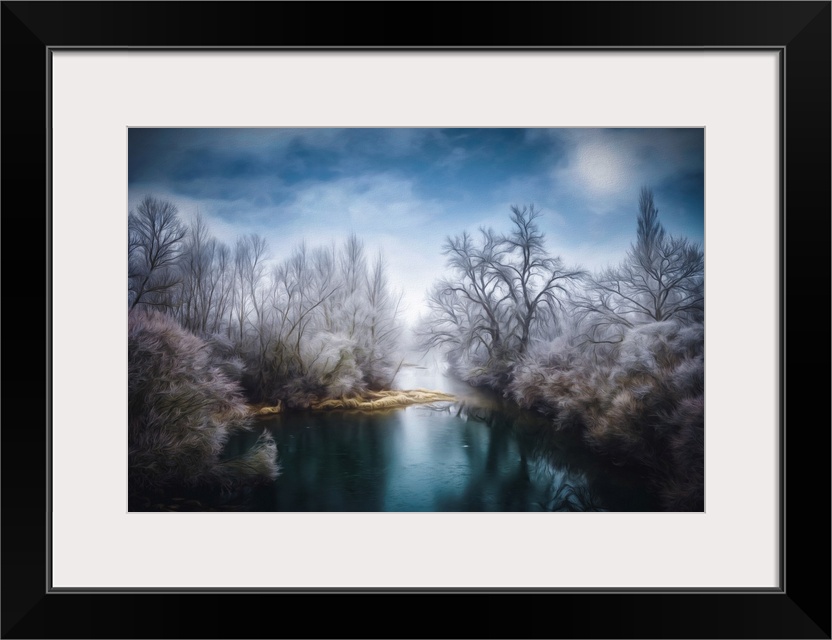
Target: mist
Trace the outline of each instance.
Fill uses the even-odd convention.
[[[280,453],[268,428],[248,448],[229,458],[234,433],[256,432],[257,420],[280,415],[291,424],[310,412],[401,411],[420,403],[440,408],[459,403],[459,384],[499,399],[506,416],[522,410],[543,418],[544,432],[570,433],[595,463],[622,466],[639,479],[646,496],[626,502],[683,511],[704,509],[704,131],[694,129],[130,129],[127,308],[130,319],[130,423],[131,487],[137,491],[171,492],[211,486],[221,495],[247,485],[282,483]],[[438,388],[403,388],[401,380],[431,360],[442,367]],[[544,477],[563,477],[562,457],[535,451]],[[523,510],[523,499],[498,502]],[[452,411],[447,436],[456,437]],[[517,469],[530,469],[524,453]]]

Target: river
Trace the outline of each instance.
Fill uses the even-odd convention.
[[[426,388],[455,394],[459,402],[429,406],[421,405],[375,412],[291,412],[260,420],[255,432],[234,438],[229,444],[228,455],[236,455],[252,444],[261,428],[269,429],[277,444],[282,472],[275,482],[255,488],[243,496],[240,508],[259,511],[322,512],[619,511],[657,511],[658,506],[640,478],[596,457],[572,435],[554,431],[543,418],[444,375],[440,363],[430,362],[424,365],[403,367],[396,379],[397,388]]]

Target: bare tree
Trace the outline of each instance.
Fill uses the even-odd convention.
[[[210,275],[210,284],[212,292],[210,314],[210,321],[206,328],[206,332],[216,334],[223,330],[226,315],[229,311],[234,284],[234,268],[230,248],[224,243],[219,242],[216,247]]]
[[[130,217],[129,253],[130,259],[130,308],[142,303],[167,309],[184,329],[211,339],[206,343],[226,350],[247,390],[257,399],[286,400],[292,406],[308,406],[310,399],[390,385],[396,373],[395,354],[400,336],[399,299],[390,289],[382,256],[372,266],[366,257],[363,244],[354,234],[341,246],[309,250],[302,244],[281,264],[269,264],[265,239],[253,233],[238,239],[233,251],[212,236],[203,217],[199,213],[187,228],[178,221],[175,205],[147,197]]]
[[[342,285],[340,292],[341,313],[339,331],[343,331],[349,338],[355,338],[357,333],[366,325],[367,306],[365,297],[367,286],[367,262],[363,244],[355,234],[351,234],[344,243],[340,255],[339,266]]]
[[[396,373],[395,354],[401,329],[398,319],[400,298],[390,290],[381,256],[371,267],[364,255],[363,244],[353,235],[340,247],[309,249],[303,244],[296,248],[288,259],[274,266],[269,277],[264,277],[259,302],[254,304],[249,290],[244,291],[246,305],[250,308],[245,349],[255,395],[269,399],[283,398],[292,406],[305,406],[311,398],[389,385]]]
[[[514,229],[507,235],[499,235],[491,229],[481,228],[478,243],[467,232],[447,240],[443,250],[454,275],[437,283],[428,295],[429,317],[419,331],[424,347],[443,345],[450,348],[452,357],[484,361],[485,365],[510,362],[525,354],[534,338],[544,333],[551,334],[568,285],[584,273],[577,269],[565,269],[560,258],[550,256],[545,249],[545,239],[536,222],[541,213],[533,207],[511,207]]]
[[[366,323],[363,329],[363,342],[366,353],[365,376],[371,387],[382,387],[391,385],[401,364],[395,368],[391,357],[397,352],[402,331],[402,326],[398,319],[402,296],[400,292],[397,296],[389,287],[383,255],[379,252],[367,280],[367,301],[368,310]]]
[[[535,328],[539,326],[553,325],[557,320],[558,312],[562,307],[561,297],[568,293],[567,284],[584,275],[580,269],[565,269],[561,258],[549,256],[545,250],[544,237],[535,221],[542,215],[532,206],[521,208],[512,205],[512,221],[515,226],[513,232],[502,240],[502,245],[507,248],[505,254],[512,259],[498,262],[495,266],[505,284],[505,289],[511,298],[513,310],[512,336],[520,356],[526,353]]]
[[[448,257],[447,265],[454,271],[452,277],[438,281],[429,295],[428,306],[433,313],[422,331],[423,344],[428,347],[443,344],[452,348],[457,356],[467,355],[482,356],[491,359],[502,354],[504,347],[504,333],[509,312],[508,296],[503,287],[504,281],[494,267],[498,262],[500,239],[493,230],[481,228],[479,244],[466,231],[462,235],[447,238],[442,252]]]
[[[181,275],[177,263],[180,256],[181,243],[187,231],[178,219],[177,208],[173,203],[148,196],[140,202],[135,213],[130,211],[128,222],[128,273],[129,293],[128,298],[130,310],[141,304],[168,309],[173,306],[172,297],[175,288],[181,284]]]
[[[262,297],[262,287],[265,274],[265,265],[267,246],[264,238],[256,234],[250,234],[238,239],[235,252],[236,306],[236,318],[238,325],[238,338],[241,343],[246,339],[246,322],[252,323],[255,328],[262,324],[264,311]],[[248,318],[253,311],[255,316],[253,322]]]
[[[218,252],[218,244],[215,238],[211,237],[204,219],[199,212],[190,226],[183,246],[180,262],[182,278],[178,308],[178,318],[185,328],[198,333],[206,333],[208,326],[208,320],[216,291],[214,263]]]
[[[303,243],[283,262],[273,267],[259,307],[257,333],[257,344],[248,350],[255,369],[256,394],[272,401],[280,397],[281,389],[291,382],[300,383],[308,374],[316,359],[315,353],[310,354],[309,346],[315,336],[327,330],[324,310],[340,285],[334,282],[334,255],[323,250],[310,252]]]
[[[660,222],[652,191],[644,186],[639,195],[639,214],[636,240],[631,246],[623,263],[615,268],[608,268],[590,280],[586,294],[578,303],[579,314],[587,320],[587,338],[590,343],[619,342],[622,331],[640,324],[673,320],[685,322],[697,322],[702,320],[704,312],[704,255],[700,246],[680,237],[668,236]]]
[[[658,210],[654,204],[652,191],[643,186],[640,194],[637,242],[629,253],[629,268],[626,274],[632,276],[634,293],[630,308],[635,313],[645,313],[651,320],[659,322],[671,319],[700,319],[704,309],[704,255],[699,245],[689,242],[686,238],[672,236],[667,238],[664,229],[658,221]]]

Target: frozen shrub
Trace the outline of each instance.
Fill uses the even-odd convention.
[[[373,262],[366,260],[362,242],[352,235],[341,247],[309,249],[303,244],[296,248],[288,259],[276,265],[248,295],[251,310],[238,312],[237,346],[245,362],[242,381],[252,401],[272,403],[282,401],[289,408],[308,408],[314,401],[390,387],[400,365],[399,346],[402,330],[399,307],[400,297],[389,287],[382,255]]]
[[[223,373],[231,379],[238,382],[242,379],[244,370],[244,362],[232,341],[227,337],[220,334],[212,334],[204,337],[208,350],[211,365],[217,367]]]
[[[579,431],[591,448],[614,462],[644,468],[665,508],[669,510],[702,510],[704,488],[704,345],[702,325],[682,326],[672,321],[639,326],[624,332],[620,343],[600,363],[580,355],[566,340],[559,340],[523,359],[515,368],[507,393],[522,406],[536,410],[550,418],[557,428]]]
[[[238,385],[222,370],[207,343],[179,326],[172,318],[159,312],[137,309],[129,313],[128,348],[128,455],[130,492],[134,493],[171,487],[195,487],[208,484],[229,488],[248,482],[272,479],[277,476],[276,448],[270,436],[263,435],[253,449],[243,456],[230,461],[221,461],[221,454],[230,434],[235,431],[251,429],[249,412]]]
[[[308,386],[318,388],[318,399],[338,397],[359,392],[364,390],[364,375],[357,361],[358,349],[354,341],[347,337],[321,331],[312,338],[302,351]]]

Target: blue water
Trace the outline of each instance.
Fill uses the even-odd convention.
[[[439,367],[404,367],[396,380],[400,388],[429,388],[457,394],[458,402],[371,412],[342,411],[285,413],[259,422],[257,431],[268,428],[277,443],[282,472],[274,483],[256,488],[246,496],[244,508],[265,511],[369,512],[496,511],[653,511],[657,508],[640,479],[598,459],[571,435],[555,432],[543,418],[475,390],[444,375]],[[241,451],[257,438],[254,432],[230,443],[230,452]]]

